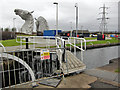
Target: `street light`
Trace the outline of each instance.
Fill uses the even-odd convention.
[[[72,22],[70,22],[71,26],[71,38],[72,36]]]
[[[84,26],[81,26],[82,34],[83,36],[83,29],[82,31],[83,27]]]
[[[76,10],[76,37],[77,37],[78,25],[78,4],[77,3],[75,4]]]
[[[56,37],[58,34],[58,4],[59,3],[55,2],[52,4],[56,4]]]
[[[17,18],[13,18],[13,31],[15,35],[15,28],[16,30],[15,25],[15,19]]]
[[[17,18],[13,18],[13,29],[15,26],[15,19]]]

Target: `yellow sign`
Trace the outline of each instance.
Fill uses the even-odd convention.
[[[48,49],[41,49],[41,60],[51,59],[50,58],[50,54]]]

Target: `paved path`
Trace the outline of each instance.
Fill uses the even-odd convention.
[[[91,86],[89,84],[94,82],[98,79],[95,77],[84,74],[78,74],[76,75],[64,77],[66,78],[62,80],[60,84],[59,84],[57,88],[91,88]],[[17,88],[32,88],[31,85],[32,84],[24,84],[26,85],[21,85],[14,87]],[[36,83],[40,86],[34,88],[53,88],[53,87],[42,85],[37,83],[41,82],[39,81]]]
[[[119,86],[117,83],[113,83],[112,81],[112,84],[109,80],[109,82],[104,81],[101,79],[96,79],[98,80],[93,83],[88,85],[92,86],[91,87],[91,89],[90,90],[97,88],[103,89],[104,90],[105,88],[109,88],[114,90],[118,90]]]
[[[111,72],[105,70],[93,69],[88,69],[90,70],[86,70],[84,73],[89,75],[101,78],[112,81],[119,82],[120,84],[120,80],[118,80],[118,77],[120,74]]]
[[[112,62],[104,66],[100,67],[97,68],[97,69],[109,71],[115,73],[115,72],[119,67],[118,68],[118,63],[120,60],[120,58],[116,58],[111,60],[108,62]]]

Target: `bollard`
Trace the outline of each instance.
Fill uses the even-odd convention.
[[[28,40],[28,38],[26,38],[26,49],[29,49]]]

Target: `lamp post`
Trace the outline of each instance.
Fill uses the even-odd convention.
[[[83,26],[81,26],[82,34],[83,36]]]
[[[56,4],[56,37],[58,34],[58,4],[59,3],[55,2],[52,4]]]
[[[15,35],[15,28],[16,30],[15,25],[15,19],[17,18],[13,18],[13,31]]]
[[[71,38],[72,36],[72,22],[70,22],[71,26]]]
[[[15,26],[15,19],[17,18],[13,18],[13,29]]]
[[[78,25],[78,4],[77,3],[75,4],[76,10],[76,37],[77,37]]]

